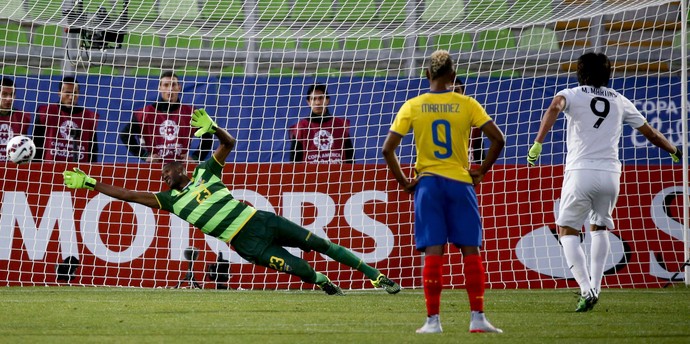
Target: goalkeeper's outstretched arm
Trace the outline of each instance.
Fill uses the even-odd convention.
[[[159,209],[162,207],[154,194],[149,192],[142,192],[134,191],[98,182],[96,179],[89,176],[84,172],[77,168],[72,171],[64,171],[63,174],[65,187],[66,186],[73,189],[83,189],[94,190],[102,193],[114,198],[125,201],[138,203],[153,208]]]
[[[213,154],[216,160],[222,163],[224,162],[229,154],[234,148],[236,144],[236,139],[223,128],[217,128],[214,134],[218,137],[220,143],[219,147],[215,150]]]
[[[160,209],[161,207],[155,195],[149,192],[140,192],[126,189],[99,182],[96,182],[94,189],[95,190],[114,198],[128,202],[134,202],[156,209]]]

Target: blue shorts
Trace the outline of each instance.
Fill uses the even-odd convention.
[[[457,246],[481,246],[482,236],[482,228],[477,199],[473,185],[438,176],[425,176],[420,178],[414,193],[415,217],[415,237],[417,250],[423,251],[427,247],[451,243]]]

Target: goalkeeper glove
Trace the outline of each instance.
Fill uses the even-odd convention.
[[[85,188],[90,190],[94,190],[96,183],[96,179],[90,177],[85,173],[78,168],[74,168],[74,171],[63,171],[64,183],[68,188],[78,189]]]
[[[683,153],[680,147],[678,146],[676,146],[676,152],[671,154],[670,155],[674,163],[676,163],[680,162],[683,156]]]
[[[217,126],[204,109],[198,109],[193,112],[192,117],[191,124],[193,127],[200,128],[193,134],[197,137],[201,137],[203,134],[208,133],[212,134],[216,132]]]
[[[533,145],[532,145],[530,149],[527,157],[527,161],[529,165],[534,166],[536,161],[541,153],[542,151],[542,143],[535,141]]]

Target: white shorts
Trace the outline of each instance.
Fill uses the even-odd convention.
[[[620,189],[620,173],[596,170],[566,170],[562,189],[557,225],[570,227],[577,230],[581,229],[588,215],[592,225],[605,226],[610,229],[615,229],[612,214]]]

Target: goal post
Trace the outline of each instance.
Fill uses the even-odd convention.
[[[63,188],[62,171],[77,167],[104,182],[141,191],[163,191],[159,162],[149,163],[123,141],[125,129],[147,104],[162,103],[160,76],[168,70],[179,75],[181,104],[203,109],[239,140],[224,169],[224,180],[236,198],[261,209],[277,213],[349,249],[406,288],[421,288],[421,258],[414,246],[412,198],[399,190],[379,152],[395,115],[404,101],[429,90],[423,74],[429,55],[437,49],[449,50],[468,94],[481,103],[506,136],[505,152],[477,190],[484,229],[484,254],[490,288],[564,288],[577,286],[566,266],[555,230],[565,158],[565,118],[561,115],[545,143],[539,166],[527,168],[526,156],[546,108],[559,90],[576,85],[576,58],[587,51],[605,52],[615,67],[611,86],[633,101],[650,124],[677,145],[687,147],[687,44],[688,1],[556,0],[9,0],[0,3],[0,74],[14,81],[13,112],[24,111],[32,118],[24,129],[10,123],[7,110],[0,109],[0,148],[19,132],[33,137],[41,106],[60,103],[58,87],[64,76],[74,76],[80,87],[78,105],[98,114],[93,142],[98,146],[95,162],[38,160],[21,166],[0,160],[0,285],[63,285],[162,287],[194,286],[187,273],[205,288],[285,289],[312,288],[297,279],[246,263],[226,244],[204,235],[173,215],[120,201],[92,192]],[[631,128],[625,128],[621,141],[621,193],[614,213],[616,228],[609,232],[611,248],[603,285],[610,288],[655,288],[690,280],[687,190],[688,161],[674,165],[666,153],[651,145]],[[354,164],[311,164],[290,162],[292,127],[310,114],[305,92],[315,82],[327,85],[330,114],[347,120],[354,151]],[[346,289],[370,288],[364,276],[319,254],[292,250]],[[464,288],[460,254],[456,248],[448,248],[449,287]],[[412,176],[415,153],[412,136],[405,137],[398,153],[407,173]],[[178,148],[191,156],[204,144],[196,138]],[[56,140],[74,127],[62,122],[51,124]],[[175,124],[162,128],[180,136],[189,129]],[[70,141],[68,149],[82,153],[81,146]],[[226,281],[217,269],[229,266]],[[190,174],[199,159],[186,163]],[[470,154],[475,164],[482,154]],[[581,238],[588,247],[589,234]]]
[[[687,47],[690,43],[687,38],[687,24],[690,19],[688,15],[690,8],[687,1],[680,1],[681,32],[680,37],[680,47],[686,47],[681,49],[681,80],[688,80],[688,60],[688,51]],[[686,110],[681,112],[682,134],[682,143],[683,147],[688,147],[688,82],[682,82],[680,86],[681,88],[681,108]],[[684,271],[684,276],[685,285],[690,285],[690,230],[685,228],[684,233],[685,253],[684,257],[685,261],[678,272]],[[688,206],[688,196],[683,199],[684,204],[683,213],[683,223],[687,223],[690,218],[690,206]],[[684,195],[690,195],[689,182],[688,173],[684,173],[682,181]],[[688,170],[688,159],[683,159],[683,171]]]

